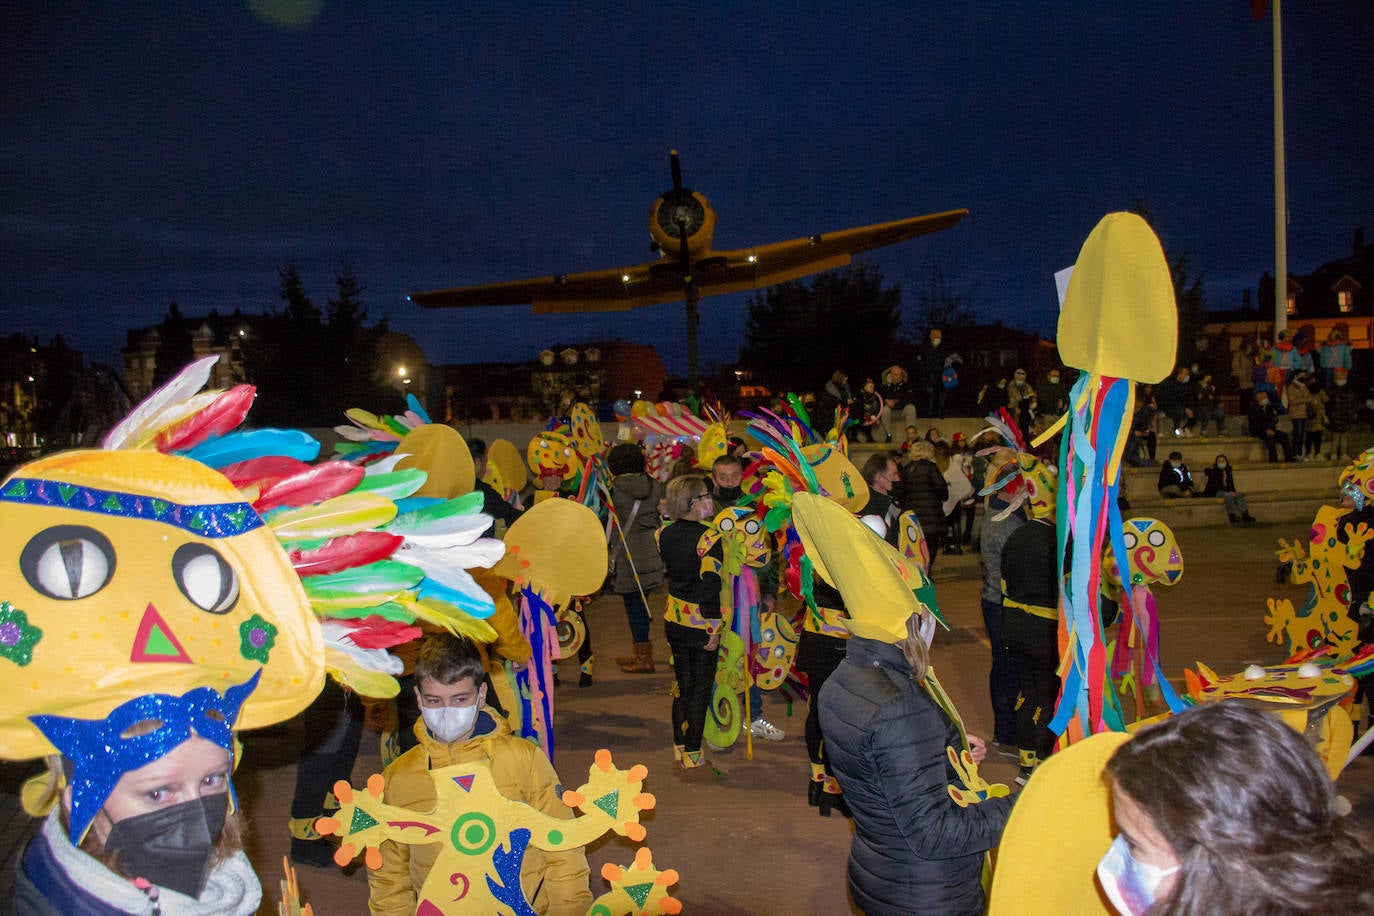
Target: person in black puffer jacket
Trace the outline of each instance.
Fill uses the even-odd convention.
[[[948,485],[941,471],[933,460],[934,446],[931,442],[919,441],[911,446],[908,452],[908,461],[901,467],[902,489],[900,504],[903,509],[915,512],[930,549],[933,564],[934,557],[938,554],[946,529],[946,520],[943,510],[943,504],[948,497]]]
[[[980,879],[985,851],[997,845],[1013,804],[1012,797],[987,798],[961,807],[950,794],[962,790],[959,776],[949,764],[945,751],[968,749],[977,764],[987,752],[982,739],[965,736],[941,703],[949,703],[934,683],[927,680],[928,644],[935,619],[897,572],[890,547],[865,532],[855,520],[824,498],[799,492],[793,504],[793,517],[805,551],[832,577],[850,612],[847,656],[820,691],[820,725],[828,761],[852,813],[855,829],[847,871],[853,901],[864,913],[981,914],[986,906]]]

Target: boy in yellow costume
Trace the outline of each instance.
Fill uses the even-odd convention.
[[[553,817],[571,818],[571,810],[562,803],[559,779],[547,757],[536,745],[512,735],[505,721],[486,706],[481,658],[475,646],[461,638],[446,634],[429,637],[422,643],[415,667],[416,692],[422,718],[414,727],[419,744],[385,769],[385,802],[427,812],[436,804],[435,786],[428,771],[459,763],[480,762],[488,766],[502,796],[524,802]],[[519,876],[524,893],[538,914],[585,914],[591,903],[588,866],[582,848],[552,853],[528,848]],[[371,913],[381,916],[411,916],[416,913],[417,896],[439,854],[436,845],[406,845],[388,841],[381,845],[382,867],[369,873]]]

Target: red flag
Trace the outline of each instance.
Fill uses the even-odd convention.
[[[1263,19],[1269,11],[1270,4],[1269,0],[1250,0],[1250,4],[1253,16],[1256,21]]]

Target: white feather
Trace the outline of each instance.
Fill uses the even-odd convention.
[[[433,546],[472,543],[493,524],[492,516],[479,512],[468,514],[453,515],[426,522],[417,522],[412,512],[399,515],[383,529],[390,533],[402,535],[416,543],[421,543],[425,546]]]
[[[393,454],[365,466],[365,474],[369,476],[377,474],[389,473],[395,470],[397,463],[407,455],[403,454]]]
[[[351,628],[331,621],[321,621],[321,631],[326,648],[333,648],[355,661],[359,666],[369,670],[395,675],[401,674],[405,668],[403,662],[383,649],[366,649],[356,646],[350,639]]]
[[[504,543],[493,539],[482,539],[488,544],[494,544],[497,548],[464,548],[453,550],[440,550],[420,548],[406,543],[392,555],[392,559],[421,569],[427,577],[446,587],[478,599],[486,594],[468,573],[468,569],[479,567],[486,568],[498,561],[505,551]]]
[[[219,355],[206,356],[190,364],[169,381],[148,396],[108,433],[102,442],[102,447],[106,449],[118,449],[138,438],[140,431],[149,420],[153,419],[171,404],[186,400],[201,390],[208,382],[214,365],[218,362]]]

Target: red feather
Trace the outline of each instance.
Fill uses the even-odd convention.
[[[378,616],[368,616],[356,622],[357,626],[351,629],[346,639],[362,649],[385,649],[419,639],[423,636],[423,631],[418,627],[394,621],[390,621]]]
[[[242,489],[254,485],[266,485],[307,470],[311,467],[304,462],[284,456],[264,456],[224,466],[220,471],[236,488]]]
[[[230,432],[242,423],[252,405],[256,395],[255,385],[241,384],[220,395],[203,410],[179,423],[160,432],[156,438],[156,447],[161,452],[189,449],[213,436],[221,436]]]
[[[289,557],[298,574],[302,577],[332,573],[378,561],[390,557],[405,539],[401,536],[378,531],[366,531],[330,539],[318,548],[310,550],[292,550]]]
[[[303,506],[313,504],[349,492],[361,481],[365,474],[363,468],[344,461],[334,460],[310,467],[289,477],[268,483],[261,488],[258,498],[254,502],[254,507],[260,514],[281,506]]]

